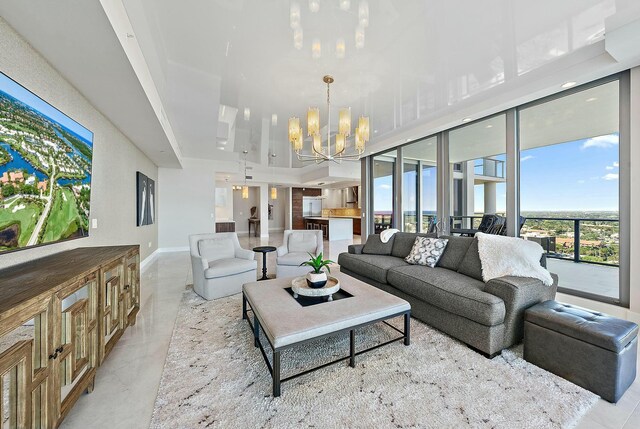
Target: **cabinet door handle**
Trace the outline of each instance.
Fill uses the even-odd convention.
[[[54,354],[49,355],[49,359],[52,360],[57,358],[58,354],[57,350]]]
[[[125,285],[124,288],[124,290],[128,290],[130,286],[131,285]]]
[[[56,354],[61,353],[63,352],[64,348],[64,346],[60,345],[62,346],[60,346],[55,350]]]

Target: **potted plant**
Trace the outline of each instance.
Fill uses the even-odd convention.
[[[320,288],[324,287],[327,282],[327,272],[330,273],[330,269],[329,264],[334,263],[333,261],[329,260],[323,260],[323,254],[322,252],[315,256],[309,253],[310,259],[304,262],[299,266],[307,265],[314,269],[306,274],[306,280],[309,287],[314,288]],[[326,266],[326,272],[321,269]]]

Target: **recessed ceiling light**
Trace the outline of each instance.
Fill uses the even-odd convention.
[[[464,123],[469,122],[473,119],[466,117],[468,118],[463,118],[462,121]]]
[[[320,7],[319,0],[309,0],[309,8],[312,13],[314,13],[318,12]]]
[[[576,85],[576,82],[574,81],[568,81],[561,85],[561,87],[565,89],[568,88],[572,87]]]
[[[227,140],[221,140],[217,143],[220,145],[225,145],[227,144]]]
[[[218,147],[219,150],[223,150],[224,152],[225,148],[223,147]]]
[[[378,130],[374,130],[374,133],[378,133]]]
[[[591,97],[586,100],[587,102],[591,102],[597,100],[597,97]]]
[[[244,119],[245,121],[249,121],[250,119],[250,108],[246,107],[244,109]]]
[[[340,9],[344,11],[348,11],[350,8],[350,0],[340,0],[339,5]]]
[[[278,119],[277,114],[273,113],[275,114],[272,114],[271,120],[272,126],[277,126],[277,123]]]
[[[493,125],[490,124],[486,126],[487,129],[492,128],[493,128]]]

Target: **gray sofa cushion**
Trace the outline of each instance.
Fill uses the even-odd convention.
[[[461,262],[465,256],[474,238],[467,237],[451,236],[443,236],[439,238],[449,239],[447,246],[437,265],[439,267],[446,268],[454,271],[458,270]]]
[[[382,242],[379,234],[373,234],[368,236],[367,240],[362,250],[362,254],[385,255],[391,255],[392,250],[395,237],[396,236],[392,236],[390,240],[386,243]]]
[[[505,316],[505,305],[501,299],[484,291],[484,283],[445,268],[431,268],[411,265],[391,268],[387,275],[387,282],[401,291],[442,309],[487,326],[495,326],[503,323]]]
[[[403,259],[385,255],[378,255],[356,254],[343,253],[339,255],[338,264],[348,270],[381,283],[387,283],[387,272],[390,268],[409,265]]]
[[[391,255],[396,257],[403,258],[408,256],[415,242],[415,237],[427,237],[436,238],[436,234],[412,233],[401,232],[397,232],[393,237],[394,237],[393,245]]]
[[[479,256],[478,245],[478,239],[474,238],[462,261],[461,262],[457,271],[460,273],[478,280],[483,281],[482,272],[482,266],[481,261]]]

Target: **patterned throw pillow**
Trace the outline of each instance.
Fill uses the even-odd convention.
[[[442,255],[446,247],[448,240],[428,237],[421,237],[417,236],[410,253],[404,260],[410,264],[427,266],[432,268],[435,267],[438,261]]]

